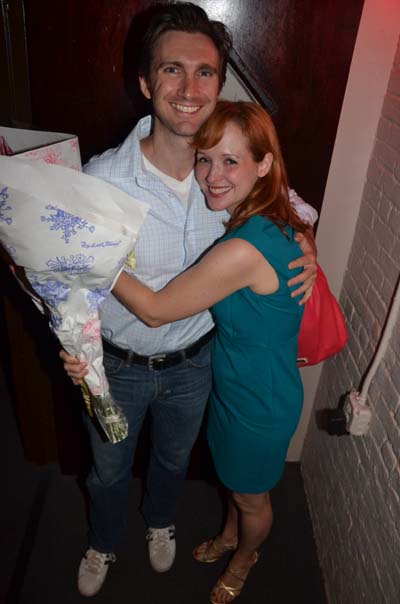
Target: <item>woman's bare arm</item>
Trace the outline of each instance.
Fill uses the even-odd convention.
[[[158,292],[154,292],[134,278],[123,272],[117,281],[112,292],[121,303],[148,325],[155,327],[194,315],[206,309],[239,289],[246,287],[257,288],[262,274],[263,284],[266,289],[263,293],[272,293],[277,288],[276,273],[256,248],[246,241],[239,239],[232,239],[217,245],[195,265],[174,279]]]

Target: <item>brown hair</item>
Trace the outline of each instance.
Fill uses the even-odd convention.
[[[290,202],[286,172],[276,131],[271,119],[266,112],[258,105],[254,103],[241,101],[236,102],[226,101],[218,101],[213,113],[194,136],[192,145],[197,149],[210,149],[219,143],[224,133],[225,128],[228,123],[234,123],[239,127],[248,141],[248,146],[255,162],[260,162],[268,152],[274,157],[268,174],[258,179],[252,190],[245,200],[240,203],[234,211],[226,226],[230,230],[241,225],[249,218],[254,215],[260,215],[268,218],[284,232],[284,226],[289,225],[299,232],[303,232],[309,227],[297,215]]]
[[[230,50],[232,46],[232,38],[228,29],[222,22],[210,20],[206,12],[200,7],[190,2],[176,2],[167,4],[163,3],[156,4],[152,12],[152,17],[143,39],[139,62],[139,74],[149,81],[151,66],[155,48],[162,34],[171,31],[176,31],[190,33],[200,33],[210,38],[218,52],[219,60],[219,85],[221,89],[225,81],[227,65]]]

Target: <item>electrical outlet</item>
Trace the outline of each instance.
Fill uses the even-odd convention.
[[[353,435],[360,436],[366,435],[369,430],[372,415],[370,407],[362,401],[357,391],[353,389],[347,396],[344,406],[344,410],[346,417],[346,427],[349,433]]]

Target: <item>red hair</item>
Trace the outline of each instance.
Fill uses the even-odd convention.
[[[261,162],[267,153],[271,153],[273,157],[271,168],[265,176],[259,178],[247,198],[235,209],[226,226],[228,230],[238,227],[253,215],[259,215],[267,217],[284,232],[284,226],[289,225],[299,232],[303,232],[309,227],[297,215],[289,200],[288,186],[286,172],[275,127],[267,113],[258,105],[254,103],[241,101],[236,102],[226,101],[218,101],[213,113],[194,136],[192,144],[195,149],[210,149],[219,143],[222,138],[227,124],[232,122],[239,127],[248,141],[248,147],[255,162]]]

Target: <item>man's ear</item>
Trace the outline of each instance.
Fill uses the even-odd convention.
[[[147,81],[145,77],[146,76],[141,75],[140,77],[139,75],[139,83],[142,94],[149,100],[151,99],[151,92]]]
[[[258,168],[258,176],[260,177],[264,177],[270,171],[273,161],[273,156],[271,152],[268,152],[260,162],[259,161]]]

